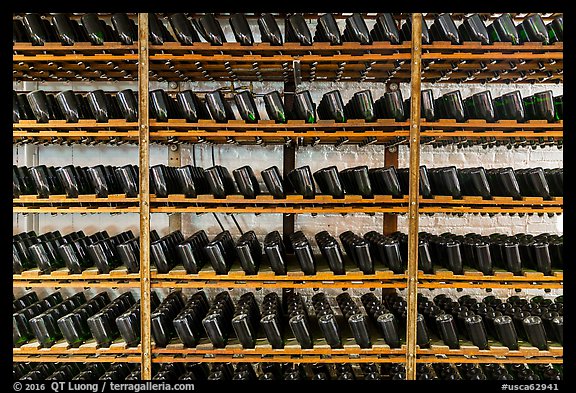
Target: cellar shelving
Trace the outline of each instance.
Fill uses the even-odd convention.
[[[408,202],[406,197],[396,198],[386,195],[376,195],[371,198],[364,198],[359,195],[347,195],[340,199],[327,195],[317,195],[312,199],[306,199],[301,195],[287,195],[285,199],[275,199],[270,195],[264,194],[252,199],[245,198],[241,195],[230,195],[225,198],[215,198],[211,195],[200,195],[195,198],[188,198],[181,194],[174,194],[167,197],[156,197],[152,194],[149,199],[160,210],[164,204],[169,205],[181,205],[185,207],[189,204],[202,206],[207,205],[262,205],[263,210],[267,206],[272,206],[268,211],[275,210],[278,205],[288,206],[329,205],[358,206],[375,204],[376,205],[404,205]],[[482,197],[468,196],[459,199],[448,196],[435,196],[429,199],[420,198],[420,203],[424,205],[457,205],[461,207],[500,206],[515,209],[519,207],[531,207],[535,209],[539,207],[563,207],[563,197],[554,197],[550,200],[546,200],[540,197],[524,197],[520,200],[515,200],[511,197],[494,197],[490,199],[482,199]],[[76,198],[70,198],[65,195],[51,195],[46,198],[41,198],[35,195],[22,195],[18,198],[13,198],[13,205],[26,207],[39,204],[44,205],[72,206],[84,204],[87,209],[107,204],[119,204],[130,205],[138,203],[138,198],[133,198],[118,194],[109,196],[105,198],[100,198],[93,195],[80,195]],[[398,212],[405,212],[401,208]]]
[[[344,123],[322,120],[312,124],[301,121],[290,120],[285,124],[278,124],[268,120],[261,120],[257,123],[251,124],[240,120],[221,123],[201,119],[198,123],[188,123],[184,120],[170,119],[166,122],[150,121],[150,138],[152,142],[167,143],[196,143],[283,144],[303,138],[305,143],[310,145],[347,143],[352,144],[407,144],[409,122],[398,122],[388,119],[381,119],[375,122],[352,119]],[[35,121],[23,120],[13,125],[13,141],[25,143],[28,138],[30,143],[57,143],[61,141],[88,143],[102,142],[115,143],[119,141],[136,142],[138,135],[138,124],[121,120],[111,120],[107,123],[98,123],[94,120],[82,119],[77,123],[69,123],[59,120],[52,120],[47,123],[39,123]],[[439,140],[462,138],[472,140],[487,138],[508,142],[513,138],[524,138],[528,140],[550,140],[554,143],[563,140],[563,120],[553,123],[532,120],[525,123],[519,123],[515,121],[499,121],[494,124],[479,120],[470,120],[464,123],[444,119],[433,122],[421,121],[421,137]]]
[[[154,201],[157,205],[150,208],[151,213],[257,213],[296,214],[314,214],[393,213],[398,214],[407,213],[407,207],[394,202],[378,205],[377,198],[362,200],[346,204],[335,202],[328,203],[322,199],[318,198],[300,203],[288,204],[282,200],[256,204],[250,200],[228,202],[228,199],[211,201],[205,200],[201,202],[193,198],[179,203],[172,202],[169,204],[180,206],[160,205],[158,201]],[[498,205],[493,201],[470,202],[466,203],[459,200],[448,200],[440,202],[430,201],[428,206],[422,201],[423,206],[419,209],[421,213],[447,213],[460,214],[469,213],[492,214],[562,214],[562,203],[558,201],[547,201],[532,203],[520,201],[513,201],[504,205]],[[74,198],[66,201],[56,202],[37,200],[23,202],[18,200],[14,202],[13,212],[18,213],[134,213],[139,211],[135,203],[115,201],[114,202],[104,201],[80,202]]]
[[[541,350],[526,343],[519,343],[519,350],[510,350],[509,348],[495,345],[491,345],[489,350],[482,350],[470,343],[469,345],[461,344],[460,349],[449,349],[448,346],[442,345],[436,345],[432,344],[430,349],[418,349],[418,355],[437,356],[442,355],[453,356],[463,355],[470,356],[497,356],[520,357],[530,358],[533,357],[550,357],[554,358],[563,356],[563,347],[559,346],[550,346],[548,350]]]
[[[65,354],[57,355],[36,354],[32,355],[13,355],[13,362],[59,362],[99,362],[114,363],[118,362],[137,363],[141,363],[141,357],[138,355],[117,355],[95,354],[77,354],[71,355]]]
[[[448,356],[444,355],[430,355],[424,356],[420,355],[416,360],[417,363],[489,363],[512,364],[516,363],[539,364],[546,363],[559,364],[563,364],[562,357],[542,356],[533,356],[525,358],[500,356],[496,356],[489,354],[484,355],[486,356],[470,355],[466,356],[462,355],[452,355]]]
[[[130,281],[126,279],[99,279],[87,280],[77,279],[73,280],[67,279],[56,279],[49,282],[42,277],[35,279],[21,279],[15,276],[14,280],[13,287],[30,288],[59,287],[64,288],[139,288],[139,281]]]
[[[37,269],[32,269],[24,271],[20,274],[13,274],[13,287],[74,287],[123,288],[139,287],[139,273],[127,273],[126,269],[122,267],[113,270],[109,273],[103,274],[98,273],[97,268],[89,268],[78,274],[71,274],[66,267],[53,271],[48,274],[43,274]]]
[[[13,349],[13,355],[59,355],[107,355],[136,354],[140,354],[140,345],[137,347],[127,347],[125,343],[120,340],[117,340],[110,345],[110,347],[100,347],[93,339],[76,348],[69,346],[65,340],[61,340],[49,348],[41,348],[38,342],[34,341]]]
[[[351,42],[341,44],[333,46],[327,43],[315,43],[310,46],[303,46],[298,43],[286,43],[281,46],[272,46],[267,43],[260,43],[250,46],[243,46],[238,43],[225,43],[218,48],[206,43],[197,43],[187,46],[176,43],[166,43],[161,46],[149,45],[151,80],[207,80],[286,81],[289,73],[297,71],[305,81],[321,80],[334,81],[387,81],[410,82],[410,42],[395,45],[385,42],[378,42],[368,45]],[[538,81],[563,82],[563,43],[544,45],[536,43],[525,43],[521,45],[498,43],[487,45],[471,42],[455,45],[448,42],[436,42],[422,47],[423,75],[425,81],[457,80],[462,82],[495,81],[533,82]],[[39,48],[26,43],[16,43],[13,50],[13,77],[23,80],[70,80],[86,78],[105,80],[133,80],[137,67],[137,46],[111,43],[101,46],[95,46],[85,43],[67,46],[52,42]]]
[[[563,287],[563,271],[555,269],[552,271],[552,275],[547,276],[542,273],[531,270],[525,270],[522,275],[514,275],[510,272],[500,270],[496,270],[493,275],[486,275],[476,270],[469,269],[465,269],[464,274],[459,275],[447,270],[443,268],[437,268],[434,274],[426,274],[420,270],[418,274],[419,287],[424,288],[525,288],[542,289],[551,288],[558,289]]]
[[[90,205],[109,204],[115,203],[134,204],[138,202],[138,197],[127,197],[122,194],[110,194],[109,196],[100,198],[95,195],[80,195],[75,198],[70,198],[65,195],[50,195],[46,198],[43,198],[36,195],[22,195],[18,198],[13,199],[13,204],[47,204],[45,203],[54,204],[60,204],[64,205],[69,204],[82,204],[82,203]]]
[[[127,351],[114,348],[112,352],[85,344],[75,352],[59,347],[47,349],[35,348],[33,344],[14,350],[14,361],[28,362],[49,361],[67,362],[71,361],[142,362],[144,377],[150,376],[151,362],[276,362],[295,361],[304,363],[363,362],[407,362],[407,379],[415,379],[408,370],[418,362],[483,363],[562,363],[563,348],[552,347],[548,352],[524,347],[519,352],[500,347],[483,350],[467,346],[455,351],[435,345],[430,349],[414,349],[405,343],[400,349],[385,348],[332,350],[328,348],[275,350],[263,349],[186,350],[182,348],[150,348],[149,297],[151,288],[333,288],[406,288],[415,298],[416,288],[562,288],[564,272],[554,271],[552,277],[529,271],[520,276],[498,271],[491,277],[472,270],[460,276],[439,269],[432,275],[415,272],[417,220],[418,213],[561,214],[563,209],[563,199],[524,198],[520,201],[496,197],[491,200],[471,197],[422,199],[378,197],[369,200],[349,195],[342,201],[321,195],[309,201],[293,195],[276,201],[265,195],[250,201],[234,195],[220,201],[204,196],[189,199],[174,195],[167,198],[157,198],[145,192],[139,198],[82,196],[75,201],[60,195],[44,199],[24,196],[13,201],[13,211],[19,213],[56,213],[141,212],[141,274],[132,275],[119,270],[108,275],[98,275],[91,271],[76,275],[58,271],[46,276],[33,271],[13,276],[15,287],[140,287],[142,295],[143,346]],[[158,47],[142,39],[138,46],[113,43],[97,46],[84,43],[66,47],[52,42],[40,48],[20,42],[13,46],[13,79],[22,81],[79,80],[138,80],[140,92],[148,90],[148,81],[208,81],[212,80],[287,81],[296,73],[304,81],[333,81],[412,82],[412,95],[420,91],[420,82],[563,82],[563,43],[542,46],[536,43],[483,45],[468,42],[461,45],[439,42],[428,45],[406,42],[396,46],[380,42],[365,46],[350,42],[336,47],[322,42],[306,47],[291,42],[278,47],[262,44],[246,47],[236,43],[225,43],[221,48],[199,43],[189,46],[171,43]],[[250,277],[237,270],[221,277],[209,270],[191,276],[178,267],[165,275],[149,269],[149,213],[178,213],[180,212],[265,213],[299,214],[304,213],[408,213],[412,218],[409,269],[406,275],[381,270],[372,276],[350,271],[342,277],[322,270],[312,277],[300,273],[277,277],[264,271]],[[141,117],[136,124],[115,120],[105,124],[83,119],[77,124],[54,121],[44,124],[25,120],[13,126],[14,144],[121,143],[140,143],[140,190],[148,190],[148,144],[215,143],[307,145],[326,144],[383,144],[390,146],[410,143],[413,136],[418,136],[418,142],[410,145],[410,155],[417,169],[420,140],[424,144],[445,141],[487,140],[520,145],[530,141],[561,144],[563,136],[563,123],[501,121],[492,124],[476,120],[463,123],[443,119],[435,122],[418,121],[419,99],[410,121],[398,122],[386,119],[371,123],[356,120],[340,123],[322,121],[312,124],[292,121],[279,125],[265,120],[253,125],[240,121],[219,124],[211,121],[187,123],[183,120],[171,120],[164,123],[149,120],[147,94],[140,94],[139,106]],[[147,39],[147,14],[139,14],[139,37]],[[421,19],[415,17],[414,32],[419,33]],[[418,178],[416,169],[410,183],[417,188]],[[408,340],[415,340],[415,331],[409,327]],[[544,14],[546,20],[559,14]],[[410,70],[413,58],[416,70]],[[435,14],[424,14],[426,20]],[[117,356],[115,350],[128,356]],[[457,19],[466,14],[454,14]]]
[[[244,355],[238,356],[230,355],[226,355],[215,357],[210,355],[200,356],[170,355],[157,355],[151,361],[155,363],[180,362],[220,362],[251,363],[267,362],[276,363],[292,362],[303,363],[403,363],[405,360],[405,356],[367,355],[344,355],[338,356],[334,355],[330,356],[322,355],[301,356],[295,355],[283,355],[279,354],[274,356]]]
[[[66,213],[70,214],[105,213],[119,214],[120,213],[138,213],[138,206],[132,206],[127,207],[117,206],[88,206],[90,207],[82,206],[46,206],[29,205],[25,206],[13,206],[13,213],[51,213],[55,214]]]

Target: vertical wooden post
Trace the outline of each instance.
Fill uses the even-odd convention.
[[[397,231],[397,221],[398,217],[397,214],[384,213],[383,218],[383,235],[389,235],[392,233]],[[390,148],[386,149],[385,154],[385,167],[391,166],[398,167],[398,145]]]
[[[419,189],[419,173],[420,131],[421,71],[421,49],[422,13],[412,13],[411,87],[410,128],[410,155],[409,178],[409,222],[408,245],[408,259],[407,330],[406,376],[408,380],[416,380],[416,372],[417,300],[418,249]]]
[[[151,380],[151,335],[150,323],[151,305],[150,294],[151,290],[150,281],[150,207],[149,184],[149,97],[148,30],[148,13],[138,13],[138,52],[139,58],[138,62],[139,104],[139,194],[140,234],[140,292],[141,326],[141,380]]]

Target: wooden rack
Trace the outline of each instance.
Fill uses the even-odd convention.
[[[408,145],[409,122],[398,122],[388,119],[380,119],[375,122],[367,122],[363,120],[351,119],[344,123],[322,120],[312,124],[307,124],[302,121],[289,120],[286,124],[277,124],[268,120],[261,120],[257,123],[252,124],[241,121],[230,121],[226,123],[217,123],[211,120],[201,120],[197,123],[188,123],[184,120],[170,119],[166,122],[150,121],[150,139],[152,143],[169,144],[190,143],[245,144],[295,144],[303,146],[321,144],[341,145],[345,143],[364,145],[372,144],[397,145]],[[482,120],[470,120],[464,123],[458,123],[453,120],[446,119],[433,122],[421,121],[421,137],[424,143],[448,141],[463,144],[467,141],[477,141],[483,138],[488,141],[516,144],[533,141],[557,144],[563,142],[563,121],[552,123],[532,120],[525,123],[519,123],[515,121],[499,121],[495,123],[488,123]],[[58,144],[79,143],[87,145],[137,143],[138,138],[137,123],[130,123],[123,120],[111,120],[107,123],[98,123],[94,120],[82,119],[77,123],[69,123],[59,120],[51,120],[47,124],[29,120],[23,120],[13,126],[13,143],[18,144]]]
[[[220,200],[204,195],[194,199],[175,194],[163,199],[149,194],[149,143],[172,145],[183,143],[284,144],[285,170],[295,166],[293,146],[382,144],[388,147],[384,165],[398,165],[397,145],[410,145],[411,166],[418,168],[420,144],[455,143],[505,144],[519,146],[563,144],[563,121],[551,123],[541,121],[488,123],[475,119],[461,124],[447,118],[432,122],[419,121],[419,99],[414,100],[411,119],[400,123],[388,118],[372,122],[351,119],[344,123],[323,120],[310,125],[298,120],[279,125],[265,119],[251,125],[243,121],[187,123],[183,118],[160,122],[149,119],[147,93],[149,81],[282,81],[294,91],[293,80],[298,74],[302,81],[411,82],[411,97],[420,97],[420,82],[505,83],[563,83],[563,42],[545,46],[537,43],[483,45],[469,41],[457,46],[447,42],[420,45],[422,18],[429,20],[436,14],[414,14],[412,41],[394,45],[383,41],[367,45],[349,42],[336,46],[318,42],[306,47],[294,42],[275,47],[263,42],[249,47],[230,42],[218,47],[199,42],[187,47],[173,42],[160,46],[148,45],[147,14],[138,14],[139,44],[108,43],[99,47],[83,42],[68,47],[54,42],[40,47],[20,42],[13,45],[13,81],[138,81],[140,121],[111,120],[106,124],[84,119],[76,123],[22,121],[13,125],[13,144],[139,144],[140,196],[132,199],[119,194],[106,198],[84,195],[77,198],[23,196],[12,201],[14,213],[140,213],[141,274],[128,274],[121,267],[104,276],[91,269],[73,275],[62,269],[45,275],[34,269],[12,277],[15,287],[57,287],[140,288],[142,297],[142,346],[126,349],[120,341],[107,350],[89,342],[74,350],[61,343],[44,350],[34,342],[13,350],[14,362],[141,362],[143,378],[151,379],[151,362],[267,362],[332,363],[395,362],[406,363],[408,379],[415,379],[415,363],[427,362],[472,363],[562,363],[563,349],[552,346],[548,352],[524,346],[518,352],[495,346],[485,351],[464,343],[458,351],[436,344],[426,350],[415,346],[415,320],[409,316],[407,342],[395,350],[384,345],[365,350],[351,344],[340,350],[320,346],[308,351],[288,346],[282,350],[273,350],[264,344],[252,350],[235,347],[185,349],[177,344],[164,349],[152,347],[149,322],[151,289],[162,288],[406,288],[409,293],[408,310],[415,311],[417,288],[563,288],[563,271],[554,271],[552,277],[528,270],[520,277],[499,270],[491,277],[470,269],[460,276],[439,267],[433,275],[417,271],[417,227],[419,214],[562,214],[563,198],[544,199],[495,197],[487,201],[477,197],[454,198],[442,196],[426,199],[411,195],[396,199],[385,195],[367,199],[351,195],[339,200],[322,194],[309,201],[292,194],[278,201],[265,194],[251,200],[235,195]],[[150,213],[183,213],[187,212],[256,213],[284,213],[284,231],[291,228],[288,218],[295,214],[315,214],[384,213],[385,233],[396,231],[396,214],[410,214],[411,246],[407,274],[395,274],[386,269],[369,276],[351,268],[339,277],[323,266],[312,277],[295,270],[279,277],[263,266],[258,274],[249,277],[235,265],[227,275],[217,275],[206,267],[197,274],[187,274],[181,265],[164,275],[150,268],[149,242]],[[418,175],[410,177],[411,190],[418,189]],[[546,22],[561,14],[542,14]],[[481,14],[490,21],[500,14]],[[398,21],[412,14],[394,14]],[[320,14],[306,14],[305,18],[317,18]],[[458,20],[469,14],[452,14]],[[530,14],[512,14],[521,19]],[[337,19],[350,16],[339,12]]]
[[[337,81],[410,82],[410,42],[394,45],[387,42],[376,42],[367,46],[352,42],[335,45],[327,43],[315,43],[310,46],[303,46],[298,43],[286,43],[281,46],[272,46],[268,43],[258,43],[251,46],[243,46],[238,43],[225,43],[220,47],[201,42],[188,46],[170,42],[161,46],[149,45],[151,80],[185,81],[204,80],[287,81],[290,74],[296,69],[304,81]],[[487,45],[471,42],[455,45],[448,42],[435,42],[422,47],[422,74],[425,81],[486,82],[563,82],[563,43],[544,45],[537,43],[525,43],[517,46],[506,42]],[[16,43],[13,47],[13,78],[23,80],[80,80],[88,78],[99,80],[133,80],[137,74],[137,50],[135,46],[107,43],[102,46],[94,46],[86,43],[64,46],[58,43],[49,43],[40,47],[25,43]]]

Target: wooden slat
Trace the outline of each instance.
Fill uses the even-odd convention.
[[[138,288],[140,282],[136,281],[94,280],[33,280],[29,279],[27,280],[17,280],[13,281],[13,287],[28,288],[73,288]]]
[[[149,114],[149,47],[148,13],[138,13],[138,19],[138,79],[139,133],[139,192],[140,266],[140,285],[141,341],[142,345],[141,358],[141,379],[146,380],[152,379],[151,342],[151,328],[150,317],[151,311],[150,260],[150,204],[149,185],[150,177],[149,173],[150,159]]]
[[[463,356],[459,355],[454,355],[447,357],[425,356],[420,355],[417,359],[417,363],[471,363],[482,364],[487,363],[510,364],[515,364],[519,362],[518,358],[507,357],[503,358],[490,356],[476,357]],[[533,357],[531,358],[525,358],[521,359],[521,363],[536,364],[548,363],[557,364],[563,364],[564,360],[562,358],[552,357]]]
[[[377,42],[370,45],[348,42],[335,46],[324,43],[315,43],[311,46],[302,46],[297,43],[286,43],[282,46],[276,47],[263,42],[247,47],[234,42],[218,46],[202,43],[186,46],[176,43],[166,43],[159,47],[154,47],[150,58],[152,74],[151,79],[182,80],[178,71],[184,76],[184,80],[230,80],[230,69],[235,77],[244,80],[270,80],[285,81],[283,70],[292,68],[292,60],[300,60],[303,80],[405,81],[409,81],[409,42],[394,46],[387,42]],[[481,81],[513,81],[522,82],[563,80],[563,42],[545,46],[538,43],[527,43],[520,45],[497,43],[490,45],[466,42],[461,45],[439,42],[426,46],[422,56],[426,66],[423,73],[424,80],[476,82]],[[16,51],[13,57],[13,78],[23,80],[74,80],[81,78],[96,80],[131,80],[135,78],[137,56],[133,48],[114,44],[99,47],[83,44],[71,47],[64,47],[56,43],[41,47],[18,43],[13,47]],[[507,62],[521,59],[525,62],[512,68]],[[449,60],[446,64],[440,63],[429,64],[427,60]],[[336,75],[341,63],[345,63],[344,73]],[[366,62],[370,64],[370,72],[364,73]],[[494,72],[501,72],[499,79],[494,79]],[[480,61],[486,63],[485,69],[480,65]],[[453,68],[451,63],[456,63],[458,68]],[[315,70],[314,76],[309,72]]]
[[[138,198],[127,197],[123,194],[112,194],[105,198],[100,198],[95,195],[79,195],[78,198],[69,198],[65,195],[51,195],[46,198],[41,198],[36,195],[22,195],[18,198],[13,199],[14,204],[20,203],[31,204],[37,203],[54,204],[80,203],[95,204],[100,204],[123,203],[129,204],[138,202]]]
[[[152,213],[246,213],[299,214],[310,214],[314,213],[323,214],[341,214],[364,213],[368,214],[375,213],[407,213],[407,208],[395,206],[383,207],[375,205],[365,206],[357,206],[353,205],[344,207],[336,206],[325,207],[319,206],[275,206],[271,207],[243,205],[237,206],[158,206],[150,208]]]
[[[426,274],[420,270],[419,273],[419,278],[423,280],[431,280],[438,281],[442,280],[455,281],[485,281],[528,282],[540,281],[541,282],[563,282],[563,271],[554,271],[552,276],[546,276],[542,273],[530,271],[525,271],[523,275],[517,276],[510,272],[504,271],[495,271],[493,275],[485,275],[481,272],[474,270],[466,270],[463,275],[458,275],[446,269],[436,269],[435,274]]]
[[[482,197],[472,196],[463,196],[462,199],[456,199],[450,196],[434,196],[431,198],[420,198],[419,203],[423,205],[437,205],[450,204],[466,206],[482,206],[486,205],[503,206],[563,206],[563,197],[554,197],[550,200],[545,200],[540,197],[524,197],[520,200],[515,200],[511,197],[501,197],[495,196],[490,199],[482,199]]]
[[[385,195],[377,195],[372,198],[363,198],[359,195],[346,195],[341,199],[334,198],[330,195],[316,195],[314,199],[306,199],[301,195],[286,195],[286,199],[274,199],[272,195],[266,194],[257,195],[255,199],[247,199],[240,195],[229,195],[224,199],[217,199],[210,195],[200,195],[196,198],[187,198],[181,194],[174,194],[164,198],[160,198],[152,195],[150,199],[152,203],[167,203],[171,204],[186,203],[213,204],[244,204],[279,205],[322,204],[336,204],[340,205],[363,204],[401,204],[407,202],[407,198],[395,198]]]
[[[490,288],[515,289],[563,289],[563,283],[557,282],[534,282],[536,283],[528,282],[510,282],[480,281],[473,281],[469,282],[463,281],[437,281],[437,282],[425,280],[421,280],[418,287],[430,289],[467,288],[481,288],[485,289]]]
[[[38,203],[26,206],[20,206],[16,205],[12,207],[13,213],[36,213],[69,214],[78,213],[76,214],[109,213],[115,214],[118,213],[138,213],[138,206],[38,206]]]
[[[361,119],[350,119],[345,123],[339,123],[329,120],[320,120],[315,123],[306,123],[302,120],[289,120],[284,124],[275,123],[269,120],[261,120],[256,123],[247,123],[241,120],[232,120],[226,123],[218,123],[212,120],[201,119],[196,123],[190,123],[182,119],[170,119],[166,122],[161,122],[151,119],[150,124],[151,129],[165,136],[177,136],[176,131],[215,132],[227,132],[234,131],[255,132],[259,131],[284,132],[281,136],[301,135],[298,130],[305,131],[306,135],[321,136],[328,131],[337,131],[345,133],[341,136],[353,136],[353,131],[375,131],[379,133],[369,136],[388,135],[381,130],[385,129],[393,135],[403,131],[408,136],[409,121],[399,122],[392,119],[379,119],[373,122],[367,122]],[[479,132],[463,133],[467,131],[484,131],[487,136],[501,135],[506,136],[528,136],[533,135],[527,131],[563,131],[563,120],[556,122],[550,122],[539,120],[532,120],[522,123],[512,120],[502,120],[492,123],[477,119],[472,119],[462,123],[457,122],[453,119],[442,119],[428,123],[424,118],[420,123],[424,131],[438,133],[449,131],[458,131],[463,132],[459,136],[476,136]],[[67,123],[62,120],[51,120],[47,123],[39,123],[34,120],[22,120],[18,123],[13,124],[13,131],[47,131],[51,132],[61,130],[72,136],[84,136],[85,134],[74,132],[97,130],[99,135],[110,136],[124,135],[117,130],[135,130],[125,132],[130,136],[137,136],[137,123],[129,122],[119,119],[112,119],[107,123],[98,123],[94,120],[88,119],[80,119],[78,123]],[[487,131],[512,131],[514,132],[492,134]],[[553,133],[549,136],[560,136],[563,134]],[[61,133],[51,133],[48,135],[61,135]],[[548,134],[539,133],[546,137]],[[247,134],[252,136],[256,134]]]
[[[281,281],[268,280],[264,281],[243,281],[239,280],[235,281],[208,281],[200,280],[190,281],[152,280],[152,288],[168,288],[172,289],[177,288],[245,288],[249,286],[252,288],[279,288],[310,289],[333,288],[339,289],[346,288],[363,288],[367,289],[380,288],[396,288],[401,289],[406,287],[405,281],[379,281],[375,280],[349,281],[311,281],[299,280],[289,281],[285,280]]]
[[[420,214],[429,213],[450,213],[454,214],[465,213],[475,213],[498,214],[559,214],[563,213],[563,208],[560,206],[545,206],[541,207],[537,206],[511,206],[507,207],[495,206],[422,206],[419,210]]]
[[[172,355],[158,355],[153,358],[153,363],[165,363],[178,362],[182,363],[199,362],[211,363],[218,362],[249,363],[269,362],[274,363],[294,362],[301,363],[394,363],[401,363],[405,361],[405,356],[377,356],[368,354],[349,357],[350,356],[333,356],[329,357],[323,356],[301,356],[295,357],[291,355],[283,355],[279,354],[277,355],[264,357],[256,355],[246,355],[241,357],[228,355],[215,357],[204,356]]]
[[[249,356],[253,355],[266,356],[284,355],[291,356],[332,356],[367,355],[375,357],[381,355],[403,355],[405,348],[392,349],[386,346],[388,348],[372,348],[368,349],[352,348],[333,349],[329,347],[325,348],[304,349],[298,348],[291,348],[275,349],[263,347],[257,348],[253,349],[232,348],[212,349],[182,348],[177,349],[173,348],[154,348],[152,353],[166,355],[166,354],[179,355],[212,355],[218,357],[228,355],[242,355]]]
[[[18,348],[13,348],[13,355],[70,355],[74,356],[79,355],[93,355],[100,354],[104,355],[117,354],[135,354],[140,353],[140,345],[136,347],[128,347],[120,340],[111,344],[109,348],[98,347],[94,339],[92,339],[76,348],[69,347],[69,346],[65,340],[61,340],[49,348],[41,348],[38,342],[36,341],[24,344]]]
[[[95,362],[116,363],[120,362],[135,363],[140,363],[140,356],[107,355],[73,355],[75,356],[63,355],[16,355],[11,359],[15,362],[55,362],[59,363],[66,362]]]
[[[419,193],[420,142],[421,86],[422,23],[422,13],[412,13],[412,29],[411,74],[410,87],[411,91],[410,110],[410,137],[409,172],[409,190],[408,235],[407,288],[406,349],[406,380],[416,380],[417,303],[418,267],[418,255]]]

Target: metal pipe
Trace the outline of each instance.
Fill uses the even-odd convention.
[[[411,88],[410,125],[410,154],[409,177],[409,221],[408,244],[408,264],[407,305],[406,376],[407,380],[416,380],[416,372],[417,300],[418,251],[419,187],[420,122],[421,56],[422,14],[417,13],[412,13]]]
[[[168,166],[177,167],[181,167],[181,150],[178,145],[170,145],[168,149]],[[173,213],[168,216],[169,222],[169,231],[172,232],[178,230],[182,231],[182,213]]]
[[[28,168],[39,165],[39,146],[30,144],[26,144],[23,146],[24,164]],[[28,214],[25,216],[26,222],[26,232],[33,231],[39,234],[39,214]]]

